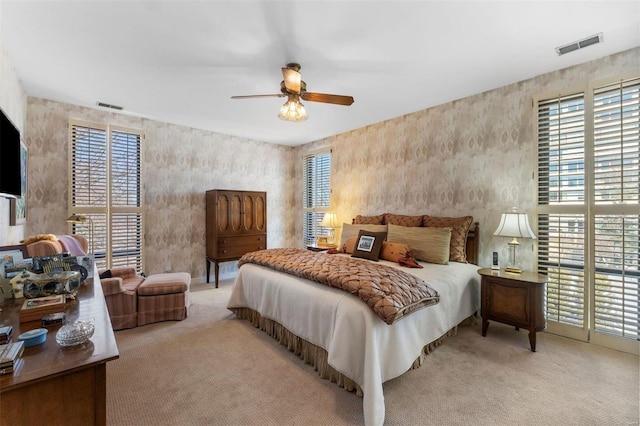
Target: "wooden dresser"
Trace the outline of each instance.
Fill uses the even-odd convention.
[[[219,274],[219,262],[223,262],[237,260],[246,253],[267,248],[267,205],[266,192],[223,190],[208,190],[206,194],[206,267],[207,283],[210,278],[210,264],[214,261],[215,269],[215,284],[217,289]]]
[[[78,320],[92,321],[95,326],[95,332],[89,341],[74,347],[60,347],[54,338],[61,325],[49,327],[45,343],[25,348],[22,358],[12,374],[0,375],[0,425],[35,425],[39,424],[82,425],[106,425],[106,363],[119,358],[119,354],[99,279],[96,271],[94,277],[81,286],[76,299],[68,301],[65,306],[66,322],[71,323]],[[41,321],[19,323],[19,311],[25,299],[8,299],[0,305],[0,324],[13,326],[12,342],[17,341],[19,334],[32,329],[42,327]]]

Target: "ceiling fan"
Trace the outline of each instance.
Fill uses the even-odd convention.
[[[288,97],[287,101],[280,110],[278,117],[284,120],[291,121],[303,121],[308,118],[303,105],[300,101],[301,98],[306,101],[327,103],[348,106],[354,102],[354,98],[351,96],[306,92],[306,83],[302,81],[300,72],[301,66],[296,63],[290,63],[284,68],[282,68],[283,80],[280,85],[281,93],[276,94],[250,95],[232,96],[231,99],[263,98],[264,97]]]

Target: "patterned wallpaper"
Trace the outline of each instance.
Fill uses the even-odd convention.
[[[146,274],[170,271],[188,271],[194,277],[204,277],[206,265],[205,256],[205,191],[214,188],[266,191],[268,206],[268,246],[291,246],[294,241],[294,232],[290,225],[294,219],[293,148],[248,140],[201,130],[36,98],[28,98],[27,144],[30,150],[29,196],[30,216],[27,226],[27,234],[44,233],[67,234],[67,158],[68,154],[67,127],[69,118],[141,129],[145,135],[143,142],[143,177],[145,184],[144,196],[146,225],[145,232]],[[235,264],[222,264],[222,274],[233,271]],[[255,159],[268,159],[257,164]]]
[[[299,157],[322,146],[332,145],[332,205],[340,221],[349,223],[356,214],[373,215],[387,212],[402,214],[426,214],[440,216],[459,216],[472,215],[481,227],[479,263],[483,266],[490,265],[492,251],[499,251],[501,261],[507,261],[507,239],[492,236],[498,225],[501,213],[515,207],[529,214],[530,221],[535,227],[535,186],[536,150],[532,101],[534,96],[566,89],[575,84],[616,75],[628,71],[640,72],[640,49],[636,49],[544,75],[366,127],[299,147]],[[522,267],[533,268],[535,240],[521,241],[520,256]],[[302,221],[296,217],[297,240],[301,239]],[[302,177],[302,164],[298,161],[296,172],[298,178]],[[303,193],[299,184],[297,194]]]
[[[341,221],[349,222],[357,214],[395,213],[452,216],[472,215],[481,225],[480,264],[489,265],[492,250],[500,251],[502,260],[507,258],[506,240],[492,236],[502,212],[514,206],[529,213],[533,222],[535,153],[532,96],[561,90],[574,84],[640,69],[640,49],[636,49],[545,75],[294,148],[281,146],[109,112],[34,98],[28,98],[26,141],[30,153],[29,192],[29,218],[24,235],[44,232],[67,233],[67,123],[70,118],[140,129],[146,134],[143,146],[146,216],[146,272],[189,271],[194,278],[205,276],[204,191],[215,188],[268,191],[268,243],[269,247],[300,246],[302,239],[301,195],[302,155],[320,147],[333,146],[332,203]],[[533,265],[534,253],[524,243],[521,247],[522,265],[528,269]],[[222,273],[234,272],[235,263],[223,264]],[[269,160],[256,162],[256,158]]]

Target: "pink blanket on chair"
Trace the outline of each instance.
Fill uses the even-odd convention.
[[[57,235],[58,239],[64,251],[69,253],[74,256],[81,256],[86,254],[82,246],[79,241],[75,238],[69,235]]]

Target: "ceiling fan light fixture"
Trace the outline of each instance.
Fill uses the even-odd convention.
[[[282,106],[278,114],[278,117],[283,120],[288,121],[298,122],[305,121],[308,117],[304,106],[297,97],[290,97],[286,103]]]

